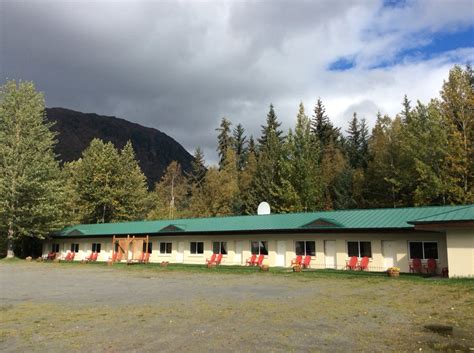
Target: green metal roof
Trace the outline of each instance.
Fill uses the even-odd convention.
[[[470,205],[463,207],[459,207],[453,210],[443,212],[433,215],[421,218],[416,219],[408,222],[414,224],[427,223],[450,222],[455,222],[474,221],[474,205]]]
[[[53,235],[57,237],[116,235],[151,234],[222,233],[229,232],[239,233],[281,231],[326,230],[345,231],[367,229],[414,229],[413,225],[407,222],[452,212],[462,211],[466,208],[472,208],[474,204],[469,206],[446,206],[378,209],[324,211],[318,212],[245,216],[182,219],[98,224],[86,224],[67,227]]]

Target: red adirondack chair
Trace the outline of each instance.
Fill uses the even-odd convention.
[[[49,254],[48,252],[47,259],[48,260],[54,260],[56,257],[56,252],[50,252]]]
[[[360,262],[358,266],[358,269],[361,271],[368,270],[369,260],[369,258],[367,257],[363,257]]]
[[[255,265],[257,255],[255,254],[254,253],[251,257],[246,260],[246,265],[253,266]]]
[[[216,259],[215,258],[215,263],[216,265],[220,265],[222,261],[223,254],[221,253],[219,254],[218,255]]]
[[[413,258],[410,264],[409,265],[409,272],[414,273],[421,273],[422,271],[422,265],[421,260],[417,258]]]
[[[93,258],[95,253],[94,252],[90,252],[92,253],[84,259],[86,262],[91,261],[93,261]]]
[[[217,254],[213,253],[210,259],[206,259],[206,264],[210,264],[215,262],[216,256],[216,255]]]
[[[430,274],[435,274],[436,272],[436,270],[437,264],[435,259],[430,258],[430,259],[427,260],[427,264],[425,266],[426,272]]]
[[[311,257],[312,256],[307,255],[307,257],[306,255],[302,264],[303,269],[304,268],[308,268],[310,267]]]
[[[300,255],[299,254],[296,258],[291,261],[291,266],[297,265],[301,266],[302,262],[302,256]]]
[[[67,252],[67,253],[63,260],[66,261],[71,261],[71,258],[73,254],[72,252]]]
[[[98,252],[94,252],[92,258],[91,262],[92,261],[95,261],[93,262],[97,261],[98,257]]]
[[[358,258],[357,256],[353,256],[347,261],[346,262],[346,269],[353,270],[355,270],[357,267]]]
[[[257,261],[256,260],[256,265],[260,267],[262,266],[262,263],[264,259],[264,255],[262,253],[260,256],[259,254]]]

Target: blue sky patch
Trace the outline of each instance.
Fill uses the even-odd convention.
[[[354,67],[355,65],[354,57],[342,57],[340,58],[329,65],[329,70],[332,71],[343,71],[348,70]]]
[[[372,69],[388,67],[401,63],[407,60],[413,60],[418,61],[431,59],[453,50],[464,48],[474,48],[474,25],[455,31],[447,31],[435,33],[427,32],[417,34],[405,40],[419,40],[424,43],[417,47],[403,48],[393,57],[387,59],[383,59],[370,67]],[[355,56],[349,56],[340,58],[330,64],[329,71],[343,71],[351,69],[355,66]]]
[[[383,7],[394,8],[400,7],[404,7],[406,3],[406,0],[384,0],[383,3]]]
[[[424,53],[426,57],[430,58],[431,57],[441,53],[461,48],[465,48],[474,47],[474,25],[468,28],[461,31],[455,32],[449,32],[439,33],[432,35],[432,41],[427,45],[421,48],[413,48],[405,51],[400,54],[406,56],[410,56],[411,54]]]

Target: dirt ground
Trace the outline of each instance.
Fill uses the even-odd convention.
[[[290,352],[315,352],[460,351],[474,351],[474,281],[451,283],[447,281],[390,279],[385,277],[320,275],[309,273],[261,273],[257,271],[222,273],[218,270],[174,271],[157,267],[133,266],[120,266],[12,262],[0,261],[0,352]],[[455,327],[452,335],[444,336],[423,328],[428,324],[443,324]]]

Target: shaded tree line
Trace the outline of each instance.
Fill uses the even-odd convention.
[[[103,223],[133,220],[254,214],[260,201],[268,201],[274,213],[315,211],[319,210],[457,204],[474,203],[474,149],[472,144],[474,131],[474,76],[471,67],[454,66],[441,89],[440,97],[427,103],[411,102],[405,95],[400,113],[393,117],[378,114],[375,125],[370,132],[365,120],[354,113],[345,130],[335,126],[327,114],[322,100],[318,99],[309,115],[301,102],[296,112],[294,128],[284,132],[275,110],[271,104],[259,137],[247,136],[243,124],[234,125],[228,118],[223,118],[216,130],[217,138],[218,165],[207,167],[202,150],[196,148],[191,172],[184,174],[178,162],[172,162],[159,182],[151,192],[147,190],[146,181],[137,161],[131,142],[118,150],[112,143],[94,139],[79,160],[60,166],[52,151],[56,138],[45,118],[43,97],[30,82],[7,82],[0,90],[0,222],[1,243],[12,251],[15,244],[23,244],[25,239],[41,238],[64,225],[80,223]]]
[[[259,202],[267,200],[275,213],[357,208],[368,208],[458,204],[474,203],[474,149],[472,144],[474,131],[474,78],[472,68],[455,66],[450,71],[448,80],[444,82],[438,99],[433,99],[425,104],[419,101],[412,103],[405,95],[400,113],[393,117],[378,113],[375,125],[370,132],[364,118],[359,118],[355,112],[344,131],[334,125],[326,113],[322,100],[318,99],[309,117],[301,103],[296,114],[296,126],[285,133],[282,129],[273,105],[270,105],[265,124],[261,126],[261,136],[255,141],[252,136],[247,137],[243,125],[237,124],[234,129],[231,120],[223,118],[217,130],[217,149],[220,163],[205,170],[202,152],[197,149],[194,170],[190,175],[180,175],[180,202],[173,205],[176,209],[175,217],[194,217],[239,214],[254,214]],[[156,186],[162,195],[168,194],[166,183],[162,182]],[[152,215],[165,217],[167,212]]]

